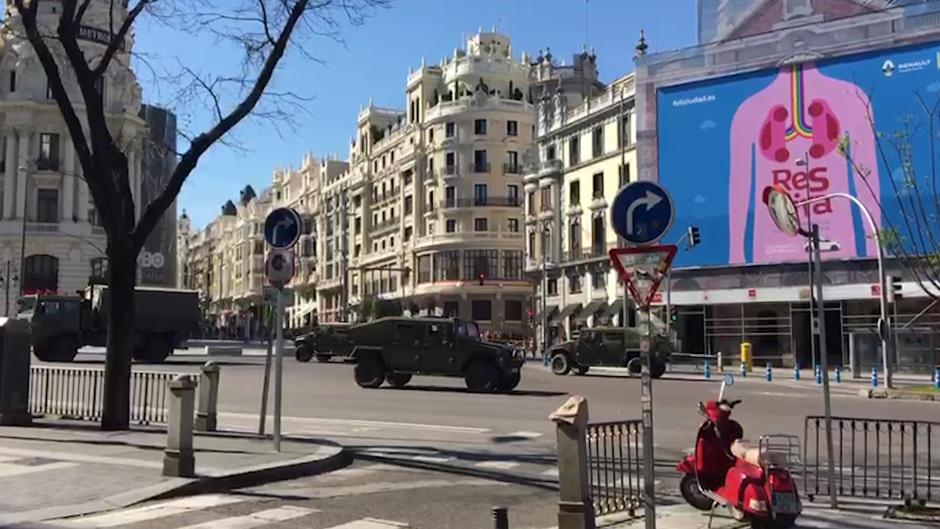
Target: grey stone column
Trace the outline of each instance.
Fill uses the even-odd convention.
[[[216,362],[210,361],[203,366],[199,386],[199,390],[198,409],[196,413],[196,417],[195,430],[200,431],[211,432],[217,430],[217,407],[220,372],[220,367]]]
[[[588,477],[588,459],[585,432],[589,417],[587,400],[580,396],[572,396],[567,402],[549,416],[556,425],[557,449],[559,480],[559,492],[558,529],[595,529],[595,516]]]
[[[169,418],[167,434],[167,443],[163,463],[163,475],[178,477],[195,477],[193,442],[193,424],[194,402],[196,382],[194,378],[188,375],[180,375],[168,384],[171,393],[168,398]]]
[[[15,183],[18,162],[16,154],[16,135],[13,130],[8,130],[5,135],[6,140],[4,178],[3,219],[14,219],[14,203]]]

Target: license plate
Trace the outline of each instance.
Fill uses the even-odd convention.
[[[797,514],[798,512],[797,501],[796,494],[788,492],[784,493],[775,493],[772,494],[772,506],[774,512],[784,514]]]

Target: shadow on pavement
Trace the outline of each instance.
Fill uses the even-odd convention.
[[[477,394],[465,388],[459,387],[433,386],[410,385],[397,388],[385,386],[378,388],[385,391],[412,391],[435,392],[461,393],[468,394]],[[568,395],[568,392],[562,391],[530,390],[514,390],[508,395],[546,397],[556,397]],[[495,394],[508,394],[506,393],[492,393]],[[484,395],[487,393],[479,393]]]

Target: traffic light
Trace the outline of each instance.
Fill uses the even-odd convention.
[[[678,318],[679,308],[678,306],[671,306],[669,312],[669,317],[671,322],[676,322]]]
[[[478,279],[479,284],[480,286],[484,286],[485,280],[485,275],[484,273],[480,273]]]
[[[902,278],[897,276],[887,276],[886,278],[887,294],[888,302],[893,303],[902,298]]]
[[[697,226],[689,226],[688,231],[689,248],[694,247],[701,243],[700,231]]]

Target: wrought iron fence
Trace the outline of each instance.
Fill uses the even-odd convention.
[[[835,471],[831,485],[828,476],[828,466],[824,418],[819,416],[810,416],[805,419],[804,442],[804,484],[807,496],[828,495],[832,486],[837,495],[878,499],[935,501],[940,499],[940,422],[875,419],[848,417],[836,417],[832,418],[833,454]]]
[[[30,366],[29,412],[34,415],[52,415],[70,419],[96,421],[101,419],[104,388],[104,368],[90,367]],[[180,373],[148,371],[132,371],[130,382],[130,411],[131,421],[141,425],[167,422],[166,400],[168,391],[168,383]]]
[[[588,477],[595,513],[599,516],[618,512],[633,511],[642,506],[642,450],[641,443],[642,421],[638,420],[623,421],[588,424],[585,435],[588,455]]]

